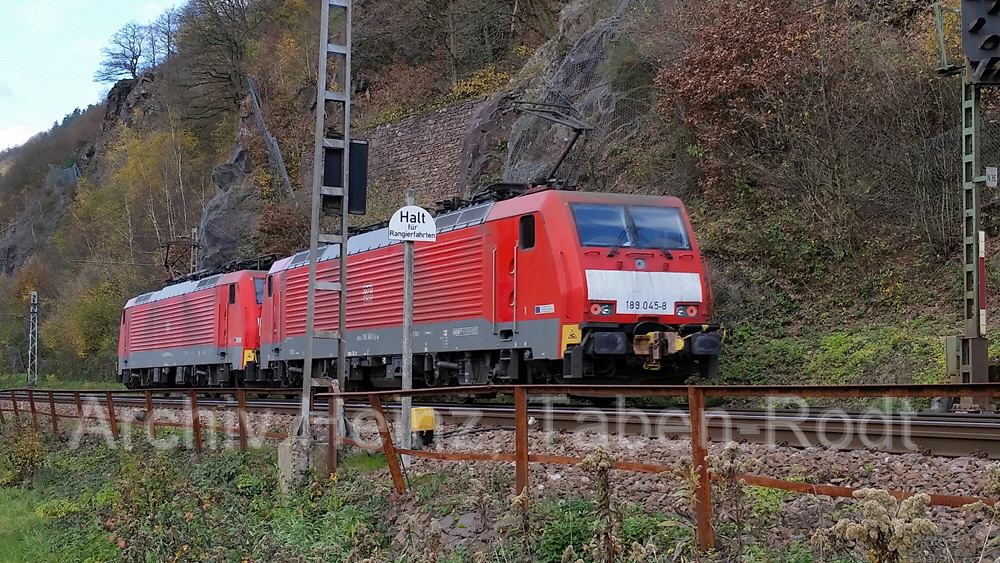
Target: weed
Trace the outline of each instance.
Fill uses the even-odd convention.
[[[410,514],[404,515],[400,533],[393,545],[400,547],[398,560],[420,563],[447,563],[451,561],[464,561],[464,552],[457,553],[453,552],[443,559],[445,542],[445,534],[438,520],[431,520],[429,525],[423,527],[418,518]],[[399,541],[405,538],[406,542],[404,547]]]
[[[524,487],[519,494],[511,498],[511,506],[518,518],[520,526],[520,532],[526,549],[530,549],[532,526],[532,520],[530,508],[530,495],[527,487]]]
[[[498,71],[494,65],[488,65],[468,78],[455,83],[448,95],[443,100],[445,104],[452,103],[461,100],[484,96],[500,90],[510,77],[506,72]]]
[[[730,522],[735,528],[732,536],[734,553],[742,555],[745,543],[744,537],[749,530],[747,524],[749,520],[750,508],[747,499],[746,486],[740,475],[747,473],[756,465],[756,460],[740,460],[740,446],[735,442],[729,442],[720,456],[708,456],[707,461],[710,467],[710,472],[715,478],[715,485],[716,493],[713,498],[717,499],[715,512],[721,520]]]
[[[780,489],[774,489],[765,487],[751,486],[746,488],[746,494],[750,503],[750,510],[759,526],[778,523],[779,517],[782,511],[787,493]]]
[[[443,550],[444,544],[444,536],[443,531],[438,521],[433,520],[423,537],[424,543],[420,556],[419,563],[438,563],[439,557]]]
[[[583,560],[578,558],[576,553],[572,545],[568,545],[565,550],[560,560],[560,563],[583,563]]]
[[[665,521],[662,515],[652,516],[645,513],[638,507],[634,505],[626,505],[620,509],[621,521],[621,532],[622,542],[627,545],[633,545],[637,543],[645,544],[655,540],[670,540],[662,537],[664,530],[671,527],[671,523]]]
[[[568,550],[575,554],[576,547],[582,549],[593,540],[594,507],[591,502],[577,498],[540,504],[539,511],[550,519],[542,527],[536,553],[538,563],[560,563]]]
[[[987,515],[989,527],[981,552],[980,560],[989,555],[994,556],[999,538],[993,535],[994,525],[1000,523],[1000,503],[989,506],[980,501],[963,506],[964,511],[973,514]],[[982,495],[995,499],[1000,497],[1000,464],[993,464],[986,467],[987,473]]]
[[[620,540],[621,532],[621,516],[612,498],[610,478],[610,473],[619,457],[610,453],[603,445],[599,445],[594,452],[584,458],[579,467],[593,478],[597,515],[598,519],[594,546],[592,553],[595,561],[599,563],[614,563],[624,550]]]
[[[898,502],[887,491],[875,489],[861,489],[854,492],[853,496],[860,501],[855,512],[856,521],[841,519],[830,529],[817,533],[815,539],[819,545],[829,547],[831,537],[845,543],[846,547],[861,549],[873,563],[899,563],[915,546],[919,540],[936,532],[938,527],[925,517],[931,498],[925,494],[917,494]]]
[[[120,493],[115,500],[114,509],[120,515],[126,518],[135,517],[154,512],[166,503],[175,485],[175,473],[169,469],[169,461],[165,453],[159,451],[152,455],[147,452],[122,455],[118,474],[115,479],[115,489]]]
[[[354,546],[345,559],[345,563],[373,563],[384,560],[385,554],[376,541],[375,537],[371,531],[367,526],[359,526],[357,535],[354,539]]]
[[[469,481],[470,500],[471,508],[476,511],[481,526],[485,528],[489,520],[490,511],[494,508],[494,503],[490,492],[481,480],[474,478]]]
[[[671,496],[675,501],[674,508],[676,513],[687,521],[688,526],[694,528],[696,495],[700,480],[700,466],[694,466],[690,456],[681,456],[673,466],[670,471],[662,473],[661,476],[671,480],[675,486]]]
[[[31,478],[35,471],[45,459],[46,453],[43,447],[40,433],[34,428],[28,425],[17,422],[8,430],[7,437],[9,445],[0,452],[0,486],[8,486],[26,481]]]
[[[64,518],[70,515],[78,514],[82,511],[82,507],[73,501],[66,499],[55,499],[39,504],[35,509],[35,513],[39,516],[45,518],[59,519]]]
[[[448,483],[454,477],[451,473],[442,471],[415,476],[410,480],[410,487],[413,492],[415,500],[419,503],[423,504],[439,493],[448,490]]]

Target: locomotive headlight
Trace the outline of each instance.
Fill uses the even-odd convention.
[[[606,316],[614,314],[614,308],[613,304],[607,303],[592,303],[590,309],[591,314],[596,316],[598,315],[602,315]]]
[[[686,317],[693,317],[697,316],[698,312],[698,307],[694,305],[677,305],[675,311],[675,316]]]

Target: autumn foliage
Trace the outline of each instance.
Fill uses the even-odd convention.
[[[803,237],[788,230],[801,219],[816,253],[838,259],[861,250],[873,240],[911,240],[915,233],[940,251],[946,249],[957,229],[951,205],[957,205],[947,176],[956,171],[957,156],[948,152],[941,136],[957,124],[957,82],[934,77],[931,65],[938,54],[927,51],[927,31],[933,29],[933,12],[911,2],[865,4],[712,0],[696,5],[682,4],[674,20],[694,23],[688,28],[673,27],[668,34],[680,52],[674,60],[664,60],[656,79],[662,113],[687,125],[695,139],[687,151],[697,158],[706,196],[733,204],[754,193],[764,206],[750,211],[752,217],[784,217],[777,227],[788,236]],[[756,252],[779,252],[758,239]],[[800,256],[789,263],[805,263]]]
[[[661,106],[668,111],[676,111],[687,125],[695,128],[700,142],[709,150],[716,150],[745,126],[765,124],[769,113],[757,111],[768,98],[791,93],[803,77],[810,53],[816,47],[811,40],[812,21],[808,14],[802,13],[797,2],[708,0],[695,5],[687,4],[678,17],[692,24],[693,33],[676,66],[663,67],[655,82],[662,93]]]
[[[273,253],[281,255],[290,255],[308,246],[309,226],[308,219],[301,210],[288,204],[275,203],[267,206],[264,210],[258,224],[255,244],[263,254]]]

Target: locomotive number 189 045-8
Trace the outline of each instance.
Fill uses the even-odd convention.
[[[625,300],[625,309],[628,311],[656,312],[663,311],[672,311],[672,304],[666,301],[653,301]]]

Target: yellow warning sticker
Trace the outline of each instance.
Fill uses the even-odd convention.
[[[255,350],[244,350],[243,363],[242,368],[245,368],[247,363],[252,362],[257,362],[257,356]]]
[[[582,340],[582,332],[577,324],[567,324],[562,327],[562,350],[565,350],[568,345],[573,344],[579,344]]]

